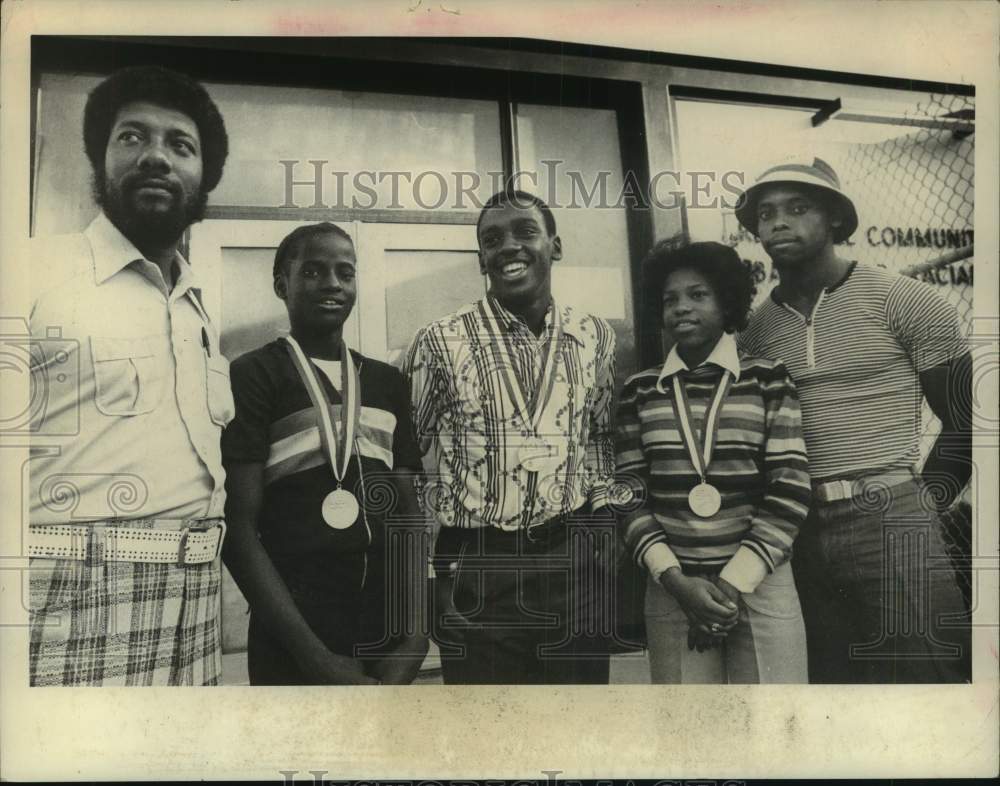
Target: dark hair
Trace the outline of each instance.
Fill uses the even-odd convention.
[[[643,262],[643,277],[645,293],[653,313],[661,314],[662,292],[667,276],[680,269],[693,270],[705,277],[722,306],[725,332],[734,332],[745,328],[756,288],[752,263],[742,260],[732,247],[716,242],[702,242],[688,243],[685,237],[662,240],[655,244]]]
[[[154,66],[133,66],[116,71],[96,87],[89,95],[84,112],[83,131],[85,151],[95,172],[103,174],[106,150],[111,129],[121,108],[133,102],[147,102],[181,112],[191,118],[197,126],[200,138],[203,171],[201,189],[206,194],[214,189],[220,180],[228,153],[228,139],[223,119],[216,105],[202,85],[184,74]]]
[[[527,192],[511,189],[507,189],[496,193],[487,200],[482,209],[477,220],[476,231],[477,239],[482,221],[487,211],[503,205],[510,204],[519,209],[538,208],[542,215],[547,234],[550,238],[556,234],[556,222],[551,210],[547,204],[540,198]]]
[[[331,234],[346,240],[353,246],[353,242],[349,234],[339,226],[329,222],[306,225],[296,228],[283,239],[276,250],[273,268],[273,276],[276,277],[287,270],[288,263],[294,255],[298,253],[305,242],[313,237],[325,234]]]

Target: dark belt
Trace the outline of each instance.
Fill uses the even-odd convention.
[[[567,536],[571,528],[579,526],[590,526],[595,520],[593,514],[582,507],[575,511],[553,517],[528,528],[505,530],[498,527],[472,528],[443,527],[438,534],[433,561],[435,572],[448,572],[461,552],[478,540],[484,552],[494,551],[489,546],[499,547],[499,552],[514,553],[519,541],[529,548],[536,546],[554,545]],[[602,519],[607,526],[613,526],[613,521]]]

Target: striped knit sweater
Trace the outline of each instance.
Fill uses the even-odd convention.
[[[790,555],[792,543],[808,512],[811,490],[796,389],[784,366],[778,362],[740,355],[740,378],[732,383],[721,409],[717,441],[706,479],[722,493],[722,509],[712,518],[701,518],[688,509],[687,494],[700,481],[681,436],[672,402],[674,389],[666,379],[663,393],[657,390],[658,366],[629,377],[624,386],[617,410],[617,474],[632,487],[636,497],[620,520],[625,542],[641,565],[651,548],[669,547],[669,559],[689,572],[719,572],[731,561],[750,566],[749,590]],[[723,369],[710,363],[681,373],[699,440],[703,443],[702,427]]]

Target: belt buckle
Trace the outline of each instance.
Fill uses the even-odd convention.
[[[526,527],[524,531],[526,539],[530,543],[540,543],[542,539],[542,535],[532,536],[532,530],[536,530],[544,526],[545,522],[544,522]]]
[[[224,519],[218,519],[215,526],[219,528],[220,532],[215,554],[212,561],[220,557],[222,552],[225,536],[227,532],[226,523]]]
[[[186,568],[187,564],[185,560],[187,543],[189,535],[193,532],[207,532],[217,527],[220,529],[219,538],[214,555],[211,560],[205,562],[213,561],[221,555],[226,529],[224,519],[206,519],[200,521],[210,521],[210,524],[200,526],[196,525],[185,526],[181,531],[181,535],[178,548],[177,566]]]
[[[189,526],[185,526],[181,531],[181,535],[178,548],[177,567],[186,567],[186,561],[185,563],[187,539],[193,528]]]
[[[853,481],[845,479],[838,480],[839,493],[838,500],[846,500],[851,499],[855,496],[854,485]]]
[[[854,490],[852,481],[843,479],[819,483],[815,490],[816,496],[819,501],[826,502],[834,502],[852,499],[854,495]]]

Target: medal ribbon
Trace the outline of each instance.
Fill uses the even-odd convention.
[[[341,340],[340,345],[341,367],[341,385],[340,440],[338,440],[331,416],[332,405],[311,364],[296,339],[290,335],[284,337],[293,363],[306,388],[313,406],[324,454],[336,480],[339,488],[347,472],[361,412],[360,385],[358,373],[345,343]]]
[[[558,308],[553,304],[553,323],[540,378],[536,382],[534,394],[530,395],[516,371],[513,349],[506,338],[502,320],[496,309],[491,298],[486,298],[493,316],[487,314],[481,302],[479,306],[481,314],[489,329],[490,343],[494,358],[498,359],[502,379],[510,397],[531,432],[537,435],[542,413],[550,400],[554,387],[556,359],[562,332],[562,325]]]
[[[701,479],[702,484],[706,482],[707,471],[714,449],[720,417],[721,404],[731,384],[731,374],[724,370],[715,392],[711,406],[706,416],[704,432],[704,444],[701,452],[691,423],[693,418],[687,396],[678,374],[674,374],[672,378],[674,394],[673,404],[675,413],[680,425],[682,438],[688,451],[695,469]]]

